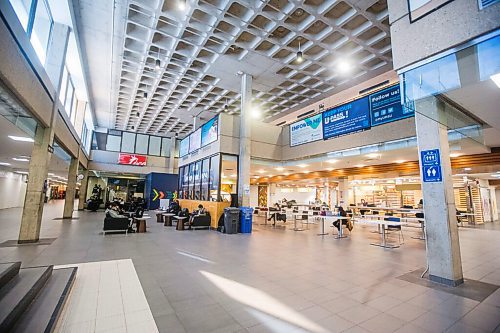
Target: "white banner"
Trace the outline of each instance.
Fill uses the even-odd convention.
[[[323,139],[322,115],[319,114],[314,116],[301,120],[290,125],[290,146],[294,146]]]

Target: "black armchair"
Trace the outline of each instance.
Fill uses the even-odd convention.
[[[115,218],[108,216],[104,218],[103,235],[104,235],[108,232],[123,232],[127,233],[129,228],[129,219],[127,218]]]
[[[199,215],[193,216],[192,224],[191,225],[191,229],[206,228],[210,229],[211,225],[211,218],[209,214],[208,213],[204,215]]]

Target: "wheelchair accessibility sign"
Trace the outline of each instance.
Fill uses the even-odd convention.
[[[440,160],[440,154],[439,149],[429,150],[421,151],[421,158],[423,181],[426,182],[442,182],[442,176]]]

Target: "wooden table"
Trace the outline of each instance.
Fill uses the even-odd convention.
[[[163,216],[165,217],[164,222],[164,226],[172,226],[172,217],[176,216],[175,215],[174,213],[162,213],[162,217]]]
[[[163,218],[162,216],[165,211],[160,210],[156,210],[158,211],[155,211],[157,219],[157,223],[163,223],[164,221],[163,222]]]
[[[174,216],[175,219],[177,219],[177,223],[176,230],[185,230],[184,225],[184,220],[188,218],[189,217],[184,217]]]
[[[146,232],[146,220],[150,218],[149,216],[144,216],[140,218],[136,217],[133,218],[136,224],[136,232],[138,233],[142,233]]]

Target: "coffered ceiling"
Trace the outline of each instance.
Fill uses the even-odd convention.
[[[116,0],[114,5],[95,5],[95,1],[75,0],[74,5],[84,51],[88,59],[88,73],[99,126],[169,136],[177,132],[181,138],[193,130],[193,117],[202,118],[201,122],[220,112],[239,114],[240,102],[240,80],[238,73],[244,72],[253,75],[253,105],[260,110],[264,120],[281,115],[308,104],[313,100],[334,93],[392,69],[391,49],[386,0],[307,0],[303,1],[265,0],[234,1],[228,0]],[[112,43],[100,35],[112,29]],[[303,62],[296,61],[298,50],[303,52]],[[93,59],[98,54],[111,60]],[[95,52],[100,47],[104,52]]]

